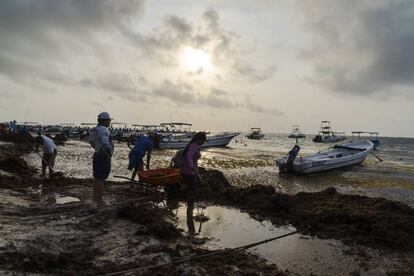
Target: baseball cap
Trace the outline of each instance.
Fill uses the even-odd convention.
[[[101,112],[98,116],[98,119],[107,119],[112,120],[112,119],[109,114],[110,113],[105,112]]]

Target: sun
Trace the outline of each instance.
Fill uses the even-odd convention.
[[[206,72],[211,71],[212,67],[211,57],[209,53],[203,50],[189,47],[187,47],[183,49],[181,57],[182,64],[186,70],[191,72],[200,74]]]

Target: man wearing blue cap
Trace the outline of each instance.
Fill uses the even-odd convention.
[[[103,112],[98,115],[98,125],[91,130],[89,137],[89,141],[91,145],[95,151],[93,157],[93,166],[94,184],[93,189],[94,201],[101,203],[103,202],[103,190],[105,180],[107,179],[110,173],[111,167],[111,159],[114,150],[114,146],[112,141],[110,132],[108,128],[112,119],[107,112]]]

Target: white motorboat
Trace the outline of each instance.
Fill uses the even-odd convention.
[[[202,146],[203,148],[208,147],[223,147],[228,145],[232,139],[241,133],[235,132],[226,132],[221,134],[211,135],[207,136],[207,140]],[[182,138],[171,135],[170,136],[164,137],[160,140],[159,145],[159,149],[184,149],[186,145],[190,142],[191,138],[185,137]]]
[[[264,138],[264,134],[262,133],[260,128],[251,128],[251,133],[245,136],[249,139],[258,140],[262,140],[260,139]]]
[[[308,174],[313,173],[359,164],[363,162],[368,154],[374,150],[374,144],[369,140],[360,140],[340,145],[336,145],[330,149],[311,155],[301,157],[297,157],[300,147],[296,145],[293,148],[286,157],[274,160],[281,173],[290,172],[301,174]]]
[[[356,135],[358,138],[359,139],[361,139],[361,135],[370,135],[370,139],[369,139],[374,145],[374,150],[376,150],[380,144],[380,141],[378,137],[379,133],[378,132],[366,131],[353,131],[352,134],[353,139]]]
[[[330,124],[330,121],[322,121],[321,124],[320,130],[318,135],[317,135],[313,138],[313,142],[318,143],[333,143],[341,141],[346,139],[345,134],[344,132],[336,132],[332,131]]]
[[[297,139],[301,138],[305,138],[305,134],[301,131],[299,125],[293,125],[291,134],[287,137],[289,138],[293,138]]]

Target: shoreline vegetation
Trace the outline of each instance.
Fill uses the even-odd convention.
[[[0,216],[2,222],[0,230],[3,241],[0,246],[0,272],[23,272],[68,275],[75,274],[100,275],[147,267],[145,270],[135,270],[136,274],[176,275],[289,275],[290,271],[281,271],[278,267],[246,251],[232,251],[175,265],[153,266],[165,264],[184,258],[210,253],[215,251],[198,248],[196,238],[187,235],[173,223],[173,213],[161,204],[166,199],[148,194],[142,189],[127,182],[106,182],[104,196],[111,204],[99,208],[91,202],[91,191],[92,179],[65,178],[61,173],[47,179],[36,177],[36,170],[30,167],[22,157],[33,149],[30,145],[20,143],[16,146],[12,144],[0,145],[0,189],[2,198]],[[243,188],[233,187],[219,170],[201,170],[202,184],[199,190],[199,199],[208,203],[238,208],[259,220],[269,219],[274,225],[292,225],[300,234],[315,236],[319,238],[341,240],[344,244],[357,246],[361,245],[380,250],[385,254],[390,253],[406,254],[412,257],[414,253],[414,209],[401,203],[384,199],[338,193],[333,187],[320,192],[291,195],[276,193],[273,187],[259,185]],[[396,271],[392,268],[387,272],[397,274],[414,272],[414,261],[408,257],[405,264]],[[55,199],[57,194],[74,197],[81,201],[58,205]],[[184,200],[183,195],[177,194],[175,200]]]

